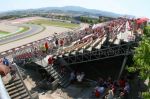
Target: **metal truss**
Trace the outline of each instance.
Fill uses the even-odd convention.
[[[90,51],[85,51],[82,53],[77,53],[74,55],[69,54],[69,56],[62,56],[68,64],[74,64],[86,62],[98,60],[103,59],[115,57],[119,56],[123,56],[130,55],[134,53],[134,46],[135,46],[138,44],[134,42],[135,43],[129,43],[125,44],[112,47],[110,47],[98,50]]]

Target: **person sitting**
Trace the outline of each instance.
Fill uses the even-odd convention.
[[[99,98],[100,96],[100,92],[99,94],[98,90],[96,90],[95,93],[96,98]]]
[[[128,99],[129,98],[130,86],[128,82],[125,83],[124,91],[124,95],[125,99]]]
[[[103,94],[105,89],[104,87],[98,87],[97,90],[101,93],[99,94]]]
[[[85,75],[83,72],[82,73],[78,73],[77,76],[77,80],[78,82],[82,82]]]
[[[104,82],[103,78],[100,77],[98,80],[98,84],[99,86],[103,86]]]
[[[75,80],[75,72],[73,70],[70,75],[70,79],[71,83]]]
[[[105,98],[108,99],[113,99],[114,95],[113,90],[111,88],[108,92],[108,96],[107,94]]]
[[[125,86],[125,81],[122,77],[119,81],[119,84],[121,88],[124,88]]]
[[[100,97],[100,95],[102,95],[104,93],[105,89],[104,87],[98,86],[96,88],[95,86],[94,92],[96,97]]]
[[[16,63],[12,62],[11,66],[9,66],[10,70],[10,73],[12,77],[12,79],[13,81],[16,77],[16,71],[17,73],[16,66],[15,68]]]

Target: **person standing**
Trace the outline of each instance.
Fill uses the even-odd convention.
[[[72,84],[75,80],[75,72],[73,70],[70,75],[70,80]]]
[[[10,68],[10,73],[13,81],[16,77],[16,66],[15,68],[16,64],[17,63],[12,62]]]
[[[45,44],[46,53],[48,53],[49,46],[47,41]]]

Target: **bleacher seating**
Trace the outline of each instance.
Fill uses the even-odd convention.
[[[111,21],[107,22],[103,25],[100,25],[93,28],[89,27],[79,31],[65,33],[65,36],[62,32],[62,34],[59,34],[58,38],[62,40],[62,39],[66,39],[65,43],[64,44],[66,44],[66,41],[71,41],[72,43],[72,45],[67,47],[64,45],[63,50],[61,50],[58,48],[61,52],[61,56],[63,53],[63,55],[68,56],[69,54],[82,53],[85,51],[92,51],[93,47],[95,49],[100,49],[104,43],[107,38],[107,34],[105,28],[106,27],[108,27],[109,35],[109,42],[116,45],[120,44],[120,39],[117,35],[120,33],[121,33],[125,32],[126,28],[125,23],[128,21],[125,19],[118,19]],[[43,53],[42,49],[39,48],[35,51],[30,49],[25,52],[21,54],[21,53],[17,55],[16,54],[16,59],[30,59],[34,57],[34,58],[38,58],[38,56],[43,56],[44,53]],[[44,45],[44,41],[42,39],[41,42],[39,45],[42,46],[43,43]],[[54,40],[53,42],[49,41],[49,45],[53,45]],[[56,47],[51,47],[54,48]],[[49,54],[48,52],[47,54]],[[59,53],[58,55],[60,55]]]

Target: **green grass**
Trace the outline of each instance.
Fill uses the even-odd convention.
[[[35,20],[30,22],[29,23],[41,25],[55,26],[67,28],[70,28],[71,29],[79,27],[79,24],[68,23],[64,22],[56,21],[52,21],[44,19],[37,19],[39,20]]]
[[[5,34],[3,33],[4,34],[4,37],[1,38],[5,38],[5,37],[8,37],[13,35],[16,35],[16,34],[22,33],[28,30],[29,30],[29,27],[21,27],[21,28],[19,28],[18,32],[12,34],[11,33],[5,32]],[[1,34],[1,31],[0,34]],[[2,31],[2,32],[4,32]]]
[[[29,27],[21,27],[22,29],[18,32],[16,33],[21,33],[26,31],[29,30]]]
[[[5,31],[0,30],[0,34],[6,35],[10,33]]]
[[[148,92],[144,92],[142,93],[143,99],[150,99],[150,93]]]

